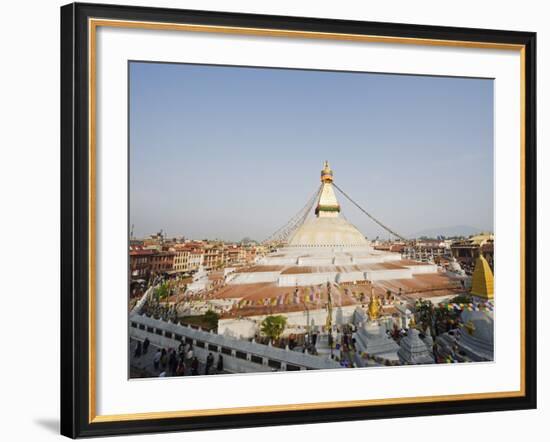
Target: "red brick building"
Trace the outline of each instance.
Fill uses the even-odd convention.
[[[129,254],[130,268],[131,279],[135,280],[138,279],[142,279],[147,280],[151,273],[151,263],[152,257],[155,251],[138,246],[131,246]]]

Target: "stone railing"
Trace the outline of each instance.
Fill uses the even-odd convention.
[[[146,336],[153,345],[165,348],[177,348],[181,342],[192,344],[194,354],[200,361],[205,361],[208,353],[219,354],[223,356],[224,362],[224,370],[236,373],[271,371],[291,371],[313,369],[329,369],[340,368],[339,363],[330,359],[290,350],[232,338],[203,330],[157,319],[143,315],[135,314],[130,316],[130,337],[139,340],[144,340]]]
[[[148,298],[152,293],[156,286],[150,286],[145,292],[140,299],[136,304],[132,310],[131,309],[130,315],[139,314],[140,314]]]

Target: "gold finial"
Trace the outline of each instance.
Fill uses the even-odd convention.
[[[333,178],[333,173],[329,165],[329,164],[328,160],[325,160],[323,169],[321,172],[321,181],[324,182],[332,182]]]

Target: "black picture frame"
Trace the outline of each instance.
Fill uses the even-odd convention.
[[[449,414],[536,408],[536,114],[536,33],[523,32],[324,19],[141,7],[72,3],[61,8],[61,433],[71,438],[122,434],[232,428]],[[90,316],[89,304],[90,248],[88,233],[90,224],[89,202],[90,198],[88,141],[89,137],[88,19],[93,18],[170,23],[179,23],[264,29],[276,29],[322,33],[335,33],[520,45],[524,47],[525,114],[524,188],[524,289],[525,293],[524,396],[367,406],[209,416],[93,422],[90,418],[89,370]]]

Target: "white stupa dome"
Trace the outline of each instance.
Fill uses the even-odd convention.
[[[289,239],[288,245],[292,247],[368,247],[369,243],[362,233],[354,226],[344,219],[340,217],[317,217],[305,223],[297,229]]]

